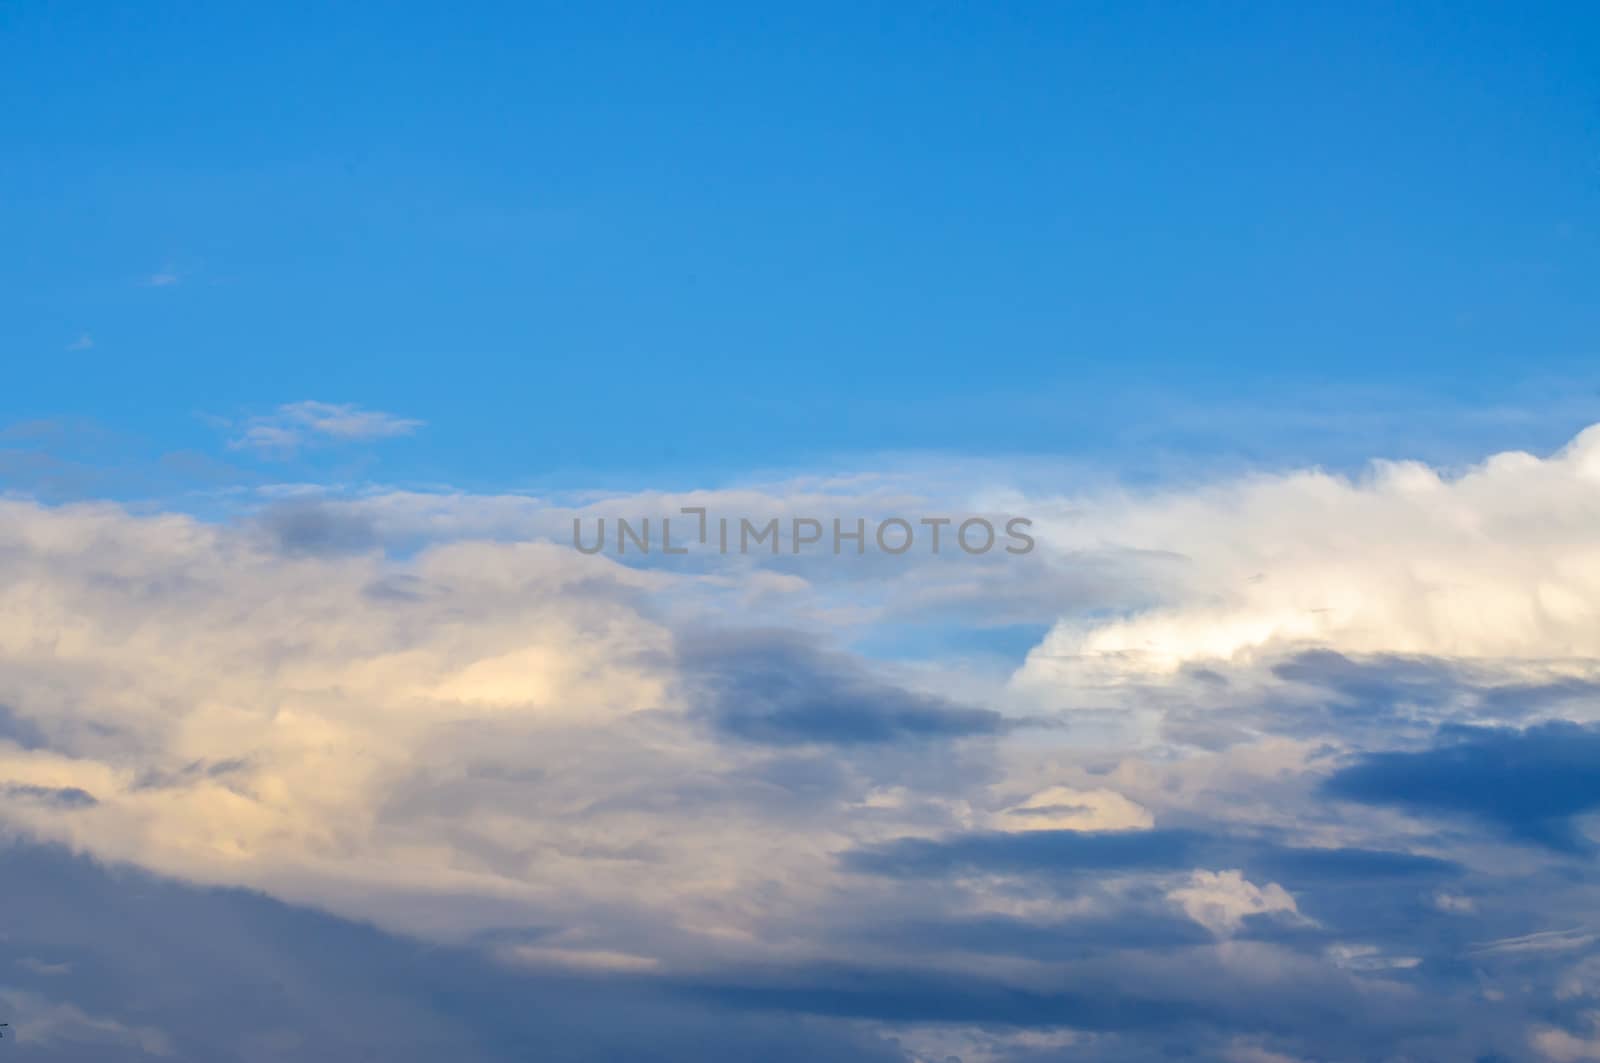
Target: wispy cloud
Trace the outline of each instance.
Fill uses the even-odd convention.
[[[94,347],[94,342],[92,337],[89,333],[83,332],[75,339],[66,345],[64,349],[70,352],[87,350]]]
[[[168,267],[146,276],[142,282],[146,287],[163,287],[175,285],[181,280],[180,276],[175,269]]]
[[[412,434],[423,425],[422,421],[400,417],[383,411],[367,410],[353,404],[339,404],[307,400],[279,406],[270,414],[252,418],[245,422],[239,435],[230,440],[229,447],[282,456],[293,453],[306,446],[318,443],[368,441]]]

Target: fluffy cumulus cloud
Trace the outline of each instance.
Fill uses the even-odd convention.
[[[1268,883],[1264,888],[1247,881],[1239,870],[1215,872],[1194,871],[1185,885],[1170,892],[1167,896],[1196,922],[1218,934],[1225,936],[1238,931],[1249,916],[1277,914],[1298,914],[1294,899],[1277,883]]]
[[[998,492],[946,467],[685,493],[545,498],[389,491],[258,491],[222,515],[169,506],[0,500],[0,868],[10,886],[0,936],[0,1004],[33,1058],[276,1059],[777,1059],[1023,1061],[1191,1057],[1232,1061],[1600,1058],[1600,941],[1595,812],[1600,812],[1600,429],[1552,455],[1505,454],[1457,471],[1390,462],[1352,479],[1309,470],[1134,491]],[[790,546],[735,556],[586,554],[572,548],[572,520],[679,514],[686,505],[758,519],[1029,514],[1039,548],[1026,555],[799,555]],[[245,425],[240,445],[275,450],[404,434],[416,424],[352,407],[303,402]]]
[[[1587,672],[1600,648],[1600,544],[1593,532],[1600,515],[1600,425],[1548,459],[1521,452],[1499,454],[1454,476],[1415,462],[1379,462],[1366,478],[1351,480],[1315,470],[1249,478],[1201,489],[1143,496],[1043,502],[1038,507],[1049,538],[1060,550],[1083,550],[1114,544],[1151,557],[1147,602],[1113,618],[1065,618],[1029,662],[1028,677],[1043,681],[1078,668],[1165,675],[1189,665],[1225,663],[1302,644],[1359,654],[1436,655],[1458,660],[1490,660]]]

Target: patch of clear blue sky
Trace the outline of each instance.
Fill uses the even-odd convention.
[[[1599,412],[1594,386],[1600,301],[1600,8],[1593,4],[873,4],[491,5],[182,3],[69,5],[13,0],[0,9],[0,337],[0,421],[84,415],[159,451],[224,451],[204,414],[234,417],[303,398],[356,403],[429,422],[415,438],[377,444],[360,475],[481,487],[584,482],[677,483],[884,451],[1059,454],[1116,463],[1145,448],[1246,460],[1342,460],[1375,453],[1552,445]],[[286,477],[332,470],[325,454],[282,468]]]

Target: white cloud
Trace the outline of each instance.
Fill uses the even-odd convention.
[[[242,432],[229,442],[231,447],[280,456],[291,454],[304,446],[321,442],[359,442],[409,435],[422,426],[423,422],[379,411],[366,410],[352,404],[336,404],[307,400],[280,406],[271,414],[249,420],[242,427]]]
[[[1583,1037],[1552,1027],[1547,1027],[1535,1031],[1530,1039],[1533,1046],[1542,1056],[1558,1063],[1577,1063],[1581,1061],[1600,1060],[1600,1037]],[[1589,1012],[1586,1017],[1592,1026],[1600,1030],[1600,1012]]]
[[[1588,671],[1600,650],[1600,440],[1598,425],[1548,459],[1518,452],[1500,454],[1456,476],[1416,463],[1377,463],[1367,478],[1351,480],[1317,471],[1245,478],[1204,488],[1035,502],[1039,539],[1061,554],[1116,545],[1139,559],[1145,605],[1108,616],[1064,615],[1018,675],[1019,683],[1039,686],[1169,675],[1185,665],[1227,665],[1310,645],[1344,652],[1431,655]]]
[[[1227,1063],[1309,1063],[1303,1058],[1269,1050],[1256,1043],[1240,1038],[1230,1044],[1223,1055]]]
[[[0,739],[0,784],[25,792],[83,791],[79,801],[7,801],[6,822],[30,835],[193,881],[247,885],[426,936],[459,937],[491,927],[547,921],[588,933],[527,957],[564,965],[652,962],[701,938],[726,948],[756,948],[775,913],[802,910],[837,876],[836,852],[853,837],[903,833],[935,805],[922,799],[851,823],[839,810],[872,782],[844,773],[845,794],[810,805],[788,800],[760,777],[767,750],[723,745],[686,715],[672,634],[655,602],[691,592],[700,578],[639,571],[547,543],[444,542],[399,561],[374,553],[321,556],[278,552],[248,525],[213,525],[175,514],[136,516],[110,504],[51,507],[0,499],[0,704],[39,740]],[[607,937],[621,911],[650,933]]]
[[[10,1019],[11,1035],[20,1045],[93,1047],[96,1052],[114,1053],[120,1058],[126,1058],[129,1052],[160,1058],[173,1055],[172,1041],[165,1032],[151,1027],[131,1026],[110,1018],[92,1015],[69,1003],[52,1000],[34,993],[0,987],[0,998]]]
[[[535,968],[551,968],[587,971],[606,971],[626,972],[649,971],[660,966],[654,958],[607,950],[526,945],[510,946],[502,952],[502,959],[508,963]]]
[[[1597,935],[1585,927],[1570,928],[1542,931],[1516,937],[1506,938],[1475,945],[1472,950],[1475,954],[1565,952],[1589,948],[1597,939]]]
[[[1401,970],[1414,968],[1421,963],[1421,957],[1386,954],[1375,945],[1361,944],[1338,944],[1329,947],[1326,951],[1329,958],[1334,964],[1345,969],[1360,972],[1376,972],[1388,970]]]
[[[468,889],[476,874],[441,838],[427,840],[378,813],[422,772],[461,773],[451,755],[493,761],[493,736],[535,747],[552,724],[580,730],[666,704],[667,633],[624,601],[652,578],[550,546],[462,544],[435,549],[401,566],[372,558],[292,559],[268,553],[240,532],[174,516],[135,518],[111,506],[45,507],[0,501],[0,662],[0,703],[48,732],[49,742],[31,749],[0,740],[0,779],[13,785],[82,790],[94,798],[92,808],[12,803],[10,817],[40,835],[194,879],[258,883],[295,867],[309,873],[345,860],[349,877],[393,876],[397,884],[455,877]],[[543,807],[483,808],[475,823],[456,823],[464,834],[527,845],[568,830]]]
[[[1195,870],[1189,877],[1187,885],[1168,891],[1167,899],[1178,906],[1192,919],[1221,938],[1238,932],[1247,916],[1267,914],[1299,915],[1295,899],[1277,883],[1270,883],[1260,888],[1244,878],[1240,870],[1209,871]]]
[[[70,352],[77,352],[91,349],[95,346],[92,336],[87,332],[83,332],[75,339],[66,345],[64,349]]]

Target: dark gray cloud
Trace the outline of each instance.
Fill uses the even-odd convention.
[[[79,787],[53,787],[11,783],[0,787],[0,795],[6,798],[50,805],[62,809],[75,809],[93,807],[98,803],[94,796]]]
[[[723,733],[746,741],[779,746],[814,744],[847,746],[881,744],[1000,734],[1009,728],[1004,717],[995,711],[961,705],[939,697],[911,691],[880,680],[851,658],[841,654],[824,652],[797,637],[777,633],[700,638],[683,646],[697,713]]]
[[[756,1014],[691,1001],[684,992],[640,980],[565,978],[517,973],[472,950],[429,946],[242,890],[194,888],[125,868],[108,868],[51,847],[17,844],[0,849],[0,876],[6,884],[6,903],[0,907],[0,996],[13,1011],[3,1017],[28,1059],[64,1063],[144,1058],[133,1031],[160,1035],[149,1058],[214,1063],[292,1059],[314,1061],[547,1061],[569,1063],[634,1060],[674,1063],[762,1058],[805,1063],[820,1059],[865,1063],[904,1061],[904,1054],[877,1036],[837,1024],[784,1013]]]
[[[1491,726],[1520,725],[1555,716],[1583,718],[1600,693],[1600,682],[1576,677],[1509,682],[1503,673],[1451,657],[1388,654],[1351,655],[1317,648],[1287,656],[1270,667],[1271,676],[1292,686],[1271,685],[1240,693],[1220,708],[1214,695],[1228,686],[1228,678],[1200,668],[1184,669],[1174,685],[1195,693],[1192,703],[1175,705],[1163,715],[1162,730],[1169,740],[1204,749],[1222,749],[1255,741],[1263,733],[1305,738],[1324,737],[1342,747],[1364,749],[1398,748],[1429,743],[1438,729],[1447,724]]]
[[[1316,883],[1446,877],[1460,870],[1448,861],[1401,852],[1352,848],[1309,848],[1183,829],[1114,831],[1031,831],[1016,833],[986,832],[964,834],[942,839],[907,838],[851,851],[841,857],[846,869],[892,877],[922,877],[971,871],[1025,874],[1078,875],[1109,871],[1169,872],[1199,867],[1244,869],[1290,885],[1312,885]]]
[[[1557,721],[1524,729],[1449,727],[1440,730],[1437,744],[1426,750],[1368,753],[1327,780],[1323,792],[1333,797],[1370,804],[1396,806],[1418,814],[1465,817],[1484,823],[1515,839],[1568,852],[1587,851],[1593,847],[1577,829],[1573,818],[1600,807],[1600,727]]]
[[[36,722],[20,715],[9,706],[0,703],[0,738],[14,743],[24,749],[31,750],[45,748],[48,744],[48,738]]]
[[[1230,1039],[1243,1035],[1279,1038],[1286,1048],[1318,1043],[1324,1059],[1373,1059],[1395,1045],[1447,1045],[1428,1058],[1462,1058],[1450,1031],[1464,1023],[1468,1041],[1487,1045],[1501,1035],[1448,1002],[1417,1008],[1425,983],[1369,996],[1355,977],[1265,943],[1240,942],[1248,962],[1221,959],[1206,935],[1178,919],[1148,910],[1074,922],[944,916],[886,926],[837,944],[838,961],[784,966],[708,968],[697,973],[575,976],[524,973],[500,966],[473,949],[429,946],[242,890],[195,888],[129,869],[109,868],[46,846],[16,845],[0,851],[8,902],[0,912],[0,970],[16,1032],[50,1036],[26,1042],[30,1058],[59,1063],[142,1056],[127,1045],[106,1045],[107,1030],[155,1032],[174,1061],[338,1060],[603,1061],[908,1061],[891,1034],[898,1024],[973,1024],[996,1031],[1072,1027],[1109,1054],[1060,1058],[1158,1058],[1181,1045],[1195,1058],[1218,1058]],[[913,963],[866,964],[850,958],[869,948],[911,955],[920,949],[1020,956],[1063,966],[1047,983]],[[64,1003],[84,1019],[80,1030],[50,1012]]]
[[[254,517],[254,523],[278,552],[293,556],[333,556],[362,553],[377,549],[382,544],[376,523],[367,515],[348,505],[319,499],[293,499],[269,506]]]
[[[1458,667],[1449,662],[1434,658],[1387,655],[1354,658],[1329,650],[1314,650],[1301,653],[1277,664],[1271,671],[1279,678],[1314,685],[1335,696],[1347,711],[1369,714],[1387,713],[1402,705],[1432,706],[1445,702],[1452,696],[1458,684]]]
[[[194,761],[178,769],[152,770],[142,773],[133,783],[134,789],[160,789],[186,786],[202,778],[223,779],[248,767],[248,762],[242,758],[231,758],[212,762]]]
[[[1205,945],[1147,955],[1123,951],[1057,967],[1048,979],[1008,978],[973,965],[965,970],[906,965],[885,967],[825,963],[782,970],[749,969],[678,981],[688,998],[740,1011],[787,1012],[897,1024],[971,1024],[985,1029],[1070,1029],[1083,1033],[1124,1037],[1124,1059],[1190,1058],[1223,1060],[1221,1049],[1231,1038],[1247,1035],[1290,1037],[1302,1052],[1315,1043],[1316,1059],[1406,1059],[1395,1051],[1399,1045],[1454,1038],[1462,1026],[1480,1026],[1455,1005],[1419,1010],[1419,994],[1405,985],[1393,985],[1383,994],[1368,993],[1359,977],[1264,944],[1240,943],[1227,954]],[[1458,1041],[1454,1054],[1418,1055],[1411,1058],[1462,1058]],[[1470,1035],[1484,1042],[1488,1036],[1475,1029]],[[1078,1059],[1072,1051],[1055,1058]]]
[[[723,980],[683,980],[680,990],[686,996],[741,1010],[785,1011],[892,1022],[970,1022],[1022,1026],[1070,1026],[1091,1030],[1160,1030],[1201,1022],[1206,1010],[1187,1001],[1092,990],[1039,990],[981,977],[903,968],[888,969],[828,966],[780,972],[742,971]]]
[[[1003,915],[929,917],[880,920],[860,929],[861,939],[890,946],[897,951],[911,954],[933,951],[956,951],[981,955],[1017,956],[1044,962],[1057,962],[1110,953],[1143,950],[1168,950],[1205,945],[1213,941],[1212,935],[1192,920],[1172,912],[1145,907],[1108,917],[1069,920],[1029,919]]]

